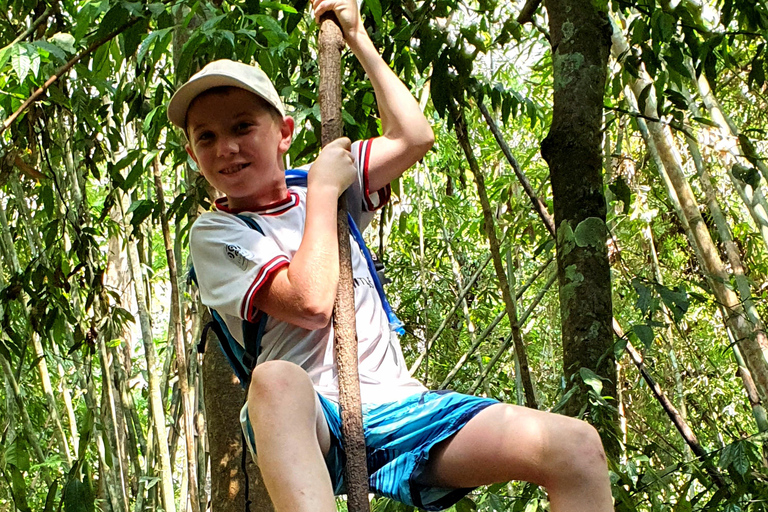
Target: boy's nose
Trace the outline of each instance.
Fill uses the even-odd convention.
[[[238,144],[234,139],[225,137],[221,137],[218,142],[217,147],[218,156],[226,156],[237,152],[239,148]]]

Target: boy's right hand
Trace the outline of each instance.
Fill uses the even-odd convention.
[[[357,172],[351,150],[351,142],[349,138],[342,137],[327,144],[322,150],[308,172],[308,188],[323,187],[329,186],[335,189],[336,197],[340,197],[343,192],[357,179]]]

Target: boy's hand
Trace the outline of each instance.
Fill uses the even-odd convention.
[[[355,39],[361,32],[365,33],[365,31],[356,2],[355,0],[312,0],[312,4],[316,20],[319,24],[321,15],[327,12],[333,12],[339,21],[345,38],[349,43],[351,39]]]
[[[334,188],[338,198],[357,178],[357,172],[351,152],[351,142],[349,138],[343,137],[331,142],[324,147],[310,168],[308,175],[308,188],[323,187],[329,186]]]

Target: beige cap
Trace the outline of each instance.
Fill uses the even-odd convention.
[[[261,68],[225,59],[210,62],[193,76],[175,92],[168,105],[167,114],[170,121],[185,130],[186,115],[190,104],[199,95],[209,89],[222,86],[229,86],[238,87],[254,93],[276,108],[281,115],[285,117],[285,109],[277,92],[270,80]]]

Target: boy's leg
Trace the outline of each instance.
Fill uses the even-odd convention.
[[[271,498],[278,512],[336,512],[336,507],[331,482],[324,458],[330,448],[330,433],[315,391],[306,372],[297,365],[284,361],[270,361],[258,365],[252,374],[248,394],[248,413],[254,432],[258,463]]]
[[[481,411],[452,437],[435,446],[431,452],[425,475],[429,485],[461,488],[517,480],[528,481],[545,487],[548,491],[552,512],[608,512],[613,510],[611,491],[605,455],[598,433],[586,422],[569,417],[506,404],[496,404]]]

